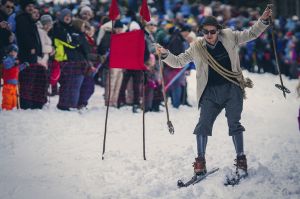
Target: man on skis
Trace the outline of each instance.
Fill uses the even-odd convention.
[[[200,27],[200,29],[204,36],[195,41],[185,52],[175,56],[167,50],[160,46],[157,46],[157,53],[160,54],[164,62],[170,66],[176,68],[181,68],[190,62],[194,62],[196,66],[197,92],[198,107],[200,108],[200,115],[198,123],[195,128],[194,133],[196,135],[198,156],[195,160],[194,165],[194,171],[196,175],[202,175],[207,172],[206,167],[205,153],[208,137],[212,135],[212,128],[216,118],[223,109],[225,109],[229,130],[229,134],[232,138],[236,152],[236,172],[242,171],[245,174],[247,174],[247,160],[244,153],[243,140],[243,133],[245,129],[240,122],[243,105],[243,97],[245,97],[244,87],[252,87],[252,83],[250,79],[245,79],[242,74],[239,57],[239,45],[250,41],[260,36],[269,25],[268,19],[272,16],[272,11],[268,6],[262,15],[256,23],[248,29],[243,31],[234,31],[228,28],[224,29],[218,22],[215,17],[211,16],[206,17]]]

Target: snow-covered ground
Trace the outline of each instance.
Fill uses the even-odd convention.
[[[196,107],[195,86],[195,73],[189,79],[189,98],[194,107],[181,107],[177,110],[170,107],[170,117],[175,129],[175,135],[170,135],[167,128],[165,112],[146,114],[146,161],[143,160],[142,145],[142,114],[133,114],[129,107],[119,109],[111,108],[109,113],[105,160],[101,160],[104,129],[105,111],[102,94],[103,90],[98,87],[90,103],[88,112],[83,113],[58,111],[55,107],[58,97],[51,98],[50,105],[42,110],[17,110],[8,112],[0,111],[0,199],[107,199],[113,198],[130,199],[160,198],[165,199],[218,198],[251,198],[264,199],[291,198],[300,199],[300,135],[297,123],[297,118],[299,103],[295,91],[297,80],[291,81],[284,77],[285,84],[293,92],[284,99],[281,92],[273,86],[279,82],[279,78],[269,74],[260,75],[248,74],[254,81],[256,87],[247,90],[249,98],[245,101],[242,123],[246,128],[245,137],[245,148],[248,160],[250,178],[243,181],[238,187],[223,187],[224,176],[229,168],[233,168],[233,161],[235,157],[234,149],[231,139],[228,135],[227,121],[222,111],[214,126],[213,136],[208,139],[207,156],[207,168],[220,167],[219,171],[198,184],[187,188],[178,189],[176,185],[178,179],[186,180],[193,175],[192,163],[196,154],[196,146],[195,137],[192,133],[197,122],[199,113]]]

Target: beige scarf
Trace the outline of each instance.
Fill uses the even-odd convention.
[[[244,78],[242,71],[237,72],[233,72],[228,70],[219,64],[211,55],[207,50],[208,49],[204,46],[203,46],[201,42],[197,42],[200,49],[200,54],[201,60],[203,60],[205,64],[209,65],[210,67],[223,77],[229,81],[237,85],[242,89],[243,93],[244,99],[246,99],[246,95],[245,90],[246,87],[251,88],[253,87],[253,83],[251,79],[247,78]],[[236,81],[232,79],[236,79],[238,81]]]

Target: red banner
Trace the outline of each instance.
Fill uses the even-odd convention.
[[[150,14],[149,9],[147,4],[147,0],[143,0],[142,3],[140,11],[140,14],[145,21],[149,22],[150,20]]]
[[[144,59],[145,43],[144,34],[143,30],[136,30],[134,31],[117,34],[113,34],[111,38],[110,51],[110,67],[113,68],[118,68],[134,70],[146,70],[146,68],[144,64]]]
[[[109,18],[112,20],[116,20],[116,19],[119,15],[119,11],[118,7],[117,0],[112,0],[111,5],[109,11]]]

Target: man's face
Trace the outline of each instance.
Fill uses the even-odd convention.
[[[123,28],[115,28],[116,35],[117,34],[122,33],[123,32]]]
[[[87,11],[86,11],[82,13],[81,13],[80,17],[81,15],[81,19],[85,20],[83,21],[88,21],[93,17],[92,13],[91,13]]]
[[[27,13],[32,14],[33,10],[34,12],[35,6],[34,4],[28,4],[25,9],[26,14]]]
[[[63,21],[65,22],[63,23],[70,24],[72,20],[71,14],[70,16],[69,14],[65,16]]]
[[[88,28],[87,27],[86,32],[89,37],[93,37],[95,33],[95,28],[92,26]]]
[[[182,31],[181,33],[182,37],[186,39],[190,32],[186,31]]]
[[[7,1],[3,6],[2,4],[1,8],[8,16],[12,14],[14,10],[14,3],[10,1]]]
[[[211,44],[215,44],[218,38],[218,36],[219,32],[215,26],[207,25],[203,27],[202,32],[204,36],[204,38],[207,42]]]
[[[149,24],[148,26],[147,24],[147,28],[151,33],[155,33],[157,30],[157,25],[153,24]]]
[[[40,14],[38,9],[34,8],[31,13],[32,17],[33,20],[36,21],[40,18]]]

